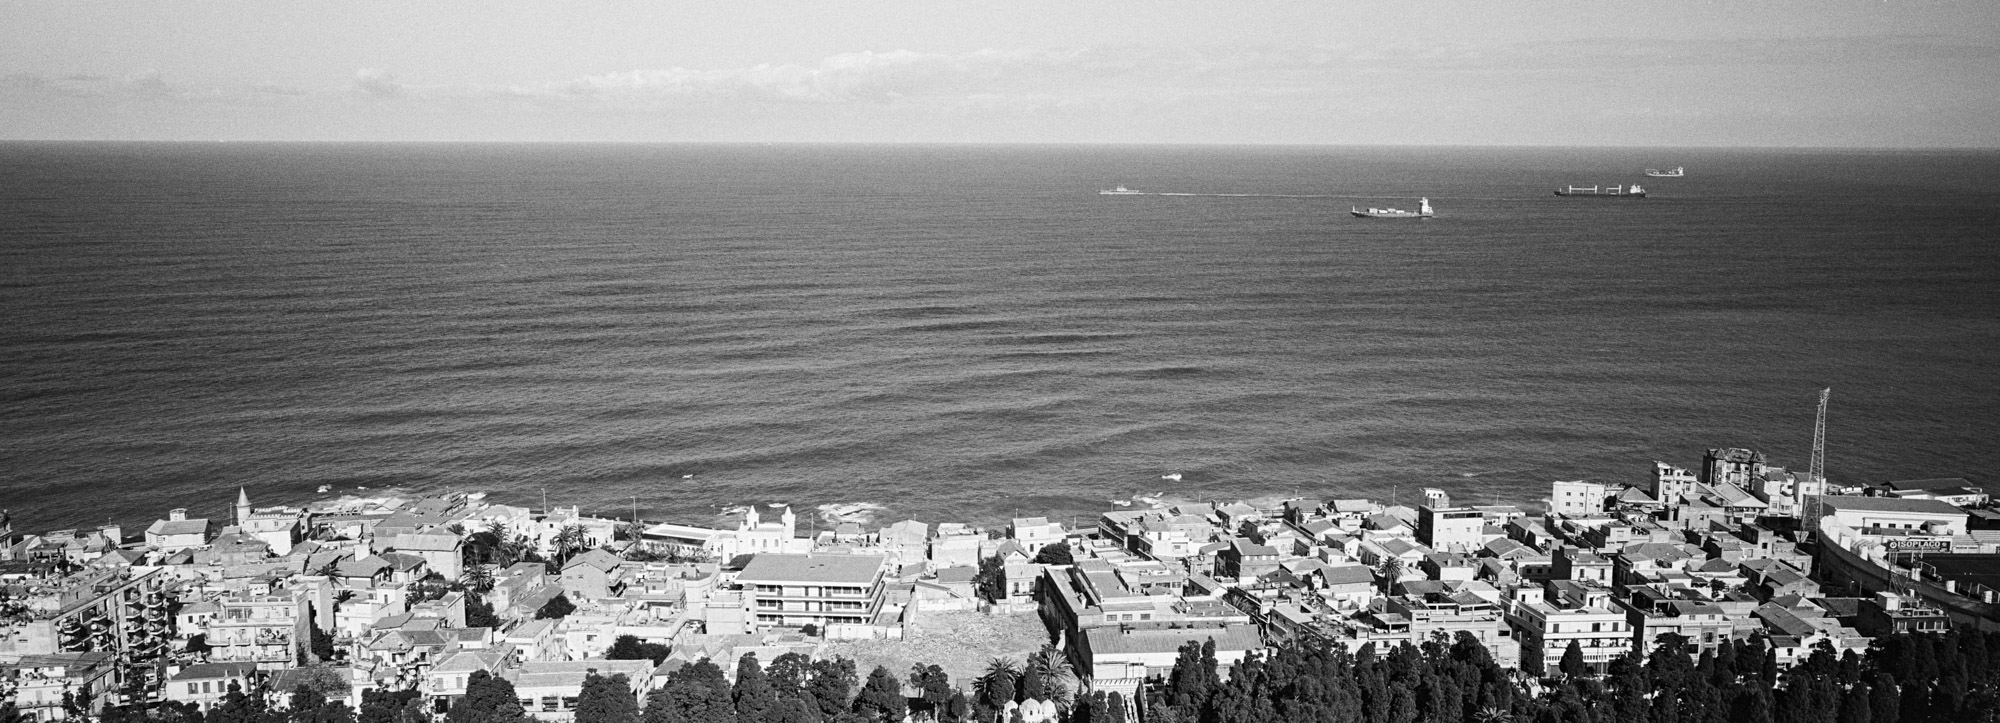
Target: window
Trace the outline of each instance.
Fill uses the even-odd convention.
[[[541,710],[547,712],[551,712],[559,710],[560,700],[557,696],[545,696],[541,698]]]
[[[197,694],[199,691],[199,684],[190,681],[187,685],[189,694]]]

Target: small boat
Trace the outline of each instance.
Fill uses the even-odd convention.
[[[1099,191],[1099,195],[1144,195],[1145,192],[1141,191],[1131,190],[1121,184],[1113,189]]]
[[[1646,192],[1642,187],[1635,185],[1627,187],[1614,185],[1601,187],[1597,186],[1585,187],[1571,185],[1554,191],[1555,195],[1569,197],[1603,197],[1642,198],[1646,196]]]
[[[1678,166],[1670,170],[1646,169],[1645,175],[1651,177],[1673,178],[1684,177],[1685,173],[1682,167]]]
[[[1433,209],[1426,198],[1421,198],[1418,211],[1410,211],[1392,208],[1371,208],[1364,211],[1354,207],[1350,207],[1351,214],[1358,218],[1414,218],[1425,219],[1434,217]]]

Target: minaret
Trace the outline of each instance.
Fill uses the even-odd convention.
[[[236,524],[240,527],[245,526],[252,511],[250,500],[247,496],[247,489],[243,487],[239,487],[239,496],[235,506],[236,518]]]

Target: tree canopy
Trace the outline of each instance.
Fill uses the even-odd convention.
[[[625,675],[617,674],[607,677],[592,673],[587,675],[581,689],[575,711],[576,723],[639,723],[641,713],[634,694]]]
[[[642,642],[634,635],[620,635],[615,638],[614,642],[606,652],[604,658],[611,660],[648,660],[657,665],[663,661],[670,652],[668,646],[658,643]]]
[[[853,704],[852,710],[866,720],[888,722],[901,721],[908,711],[908,699],[904,696],[901,683],[894,674],[885,667],[877,666],[869,675]]]
[[[445,723],[518,723],[525,720],[525,713],[519,702],[513,685],[504,678],[494,676],[484,670],[477,670],[468,676],[465,695],[461,696],[446,713]]]
[[[535,619],[561,619],[575,611],[576,607],[563,593],[559,593],[535,612]]]
[[[1057,565],[1070,565],[1075,563],[1073,553],[1066,541],[1058,540],[1042,547],[1033,560],[1036,564]]]

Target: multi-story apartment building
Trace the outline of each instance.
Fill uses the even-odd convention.
[[[1586,516],[1603,514],[1608,496],[1607,487],[1603,484],[1578,480],[1552,482],[1549,512],[1566,516]]]
[[[0,660],[16,656],[91,651],[118,654],[129,652],[142,658],[157,653],[173,622],[166,613],[167,600],[163,592],[167,576],[156,570],[137,573],[128,568],[92,568],[62,578],[37,580],[25,602],[27,610],[12,625],[0,626]]]
[[[1562,607],[1542,599],[1541,590],[1524,588],[1518,591],[1507,613],[1507,622],[1513,629],[1521,651],[1521,664],[1524,669],[1553,671],[1572,642],[1578,644],[1585,664],[1595,672],[1602,673],[1610,661],[1633,650],[1633,631],[1625,613],[1600,605],[1585,605]]]
[[[1737,448],[1709,449],[1704,456],[1699,482],[1713,485],[1726,483],[1745,488],[1751,487],[1752,480],[1761,477],[1765,471],[1765,457],[1759,451]]]
[[[1419,595],[1403,595],[1388,597],[1380,609],[1365,614],[1359,619],[1369,624],[1368,638],[1375,641],[1402,642],[1418,645],[1440,633],[1451,639],[1461,632],[1467,633],[1480,642],[1500,665],[1515,666],[1520,658],[1521,647],[1501,608],[1490,601],[1466,591],[1450,592],[1434,591]]]
[[[1652,498],[1662,505],[1670,506],[1680,504],[1683,497],[1693,493],[1696,485],[1700,483],[1700,478],[1687,470],[1656,461],[1654,474],[1649,491]]]
[[[1481,511],[1473,508],[1433,507],[1427,504],[1418,508],[1418,540],[1437,551],[1469,553],[1477,551],[1485,542],[1484,529],[1487,523],[1485,516]]]
[[[269,669],[280,669],[290,666],[299,656],[309,638],[308,627],[311,623],[305,596],[288,594],[223,598],[214,602],[219,609],[215,617],[206,622],[206,642],[211,647],[210,660],[216,662],[248,662]]]
[[[801,626],[811,623],[823,628],[830,625],[870,623],[882,609],[887,558],[881,555],[791,554],[767,553],[755,555],[736,578],[739,588],[751,596],[758,626]]]
[[[0,689],[9,692],[9,700],[26,721],[53,721],[77,719],[70,711],[65,698],[79,692],[88,692],[84,721],[101,714],[107,702],[114,702],[116,697],[105,694],[120,688],[117,660],[110,652],[64,652],[24,656],[7,663],[0,663]]]
[[[1710,601],[1675,598],[1656,588],[1648,586],[1634,586],[1630,598],[1619,602],[1632,629],[1634,650],[1649,651],[1656,647],[1662,635],[1677,635],[1685,641],[1692,652],[1715,651],[1723,644],[1729,643],[1735,622],[1720,606]]]

